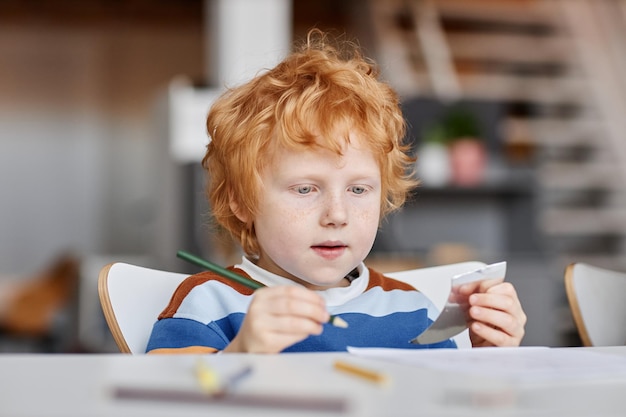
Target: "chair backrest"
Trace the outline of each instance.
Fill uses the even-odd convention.
[[[157,317],[166,306],[178,285],[190,275],[159,270],[123,263],[114,263],[104,266],[99,274],[98,287],[99,297],[106,321],[117,345],[122,353],[144,354],[150,334]]]
[[[468,261],[464,262],[443,265],[389,273],[385,273],[385,275],[407,283],[424,293],[436,306],[442,312],[449,295],[451,287],[451,278],[455,275],[477,269],[486,265],[485,263],[477,261]],[[469,332],[467,329],[453,338],[459,348],[472,348],[469,336]]]
[[[123,263],[113,263],[103,267],[99,275],[98,288],[100,300],[107,324],[121,353],[144,354],[155,319],[168,303],[176,288],[188,275],[184,274],[164,271]],[[426,294],[441,311],[450,292],[451,276],[484,266],[482,262],[471,261],[453,264],[388,273],[386,275],[408,283]],[[471,347],[468,332],[466,331],[454,338],[460,348]]]
[[[566,291],[570,308],[578,331],[584,346],[613,346],[626,344],[626,303],[624,298],[626,294],[626,273],[594,266],[584,263],[572,263],[566,267],[564,278]]]

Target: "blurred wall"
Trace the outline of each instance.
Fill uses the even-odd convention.
[[[194,15],[151,16],[147,19],[119,10],[98,15],[94,12],[82,20],[75,12],[29,10],[0,14],[0,181],[0,275],[29,273],[39,268],[60,252],[68,250],[79,254],[100,253],[122,253],[141,254],[149,252],[154,230],[154,206],[159,184],[156,160],[157,145],[153,109],[156,97],[175,76],[182,74],[195,80],[204,78],[201,2],[195,2],[198,13]]]
[[[109,2],[87,0],[80,2],[0,2],[0,170],[0,276],[27,274],[39,269],[63,251],[70,250],[80,255],[121,253],[132,255],[150,254],[159,230],[156,205],[166,170],[161,168],[164,126],[158,119],[163,112],[154,111],[172,79],[180,75],[200,84],[211,79],[212,70],[207,7],[213,0],[187,0],[183,2],[153,2],[148,0]],[[321,0],[317,2],[293,1],[293,30],[301,37],[312,26],[342,30],[364,5],[354,0]]]

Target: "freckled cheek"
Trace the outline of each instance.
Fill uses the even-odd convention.
[[[353,220],[361,226],[360,228],[364,236],[375,235],[378,229],[380,218],[380,211],[377,209],[369,209],[364,210],[356,210]]]
[[[279,222],[284,223],[296,223],[300,222],[308,216],[309,216],[307,208],[295,206],[291,206],[283,210],[276,210],[276,218]]]
[[[260,237],[260,242],[266,251],[276,260],[282,259],[283,261],[287,262],[290,256],[297,256],[297,251],[304,245],[306,245],[307,233],[311,230],[310,221],[305,214],[297,210],[277,210],[272,216],[272,220],[264,224],[263,231],[263,238]]]
[[[272,228],[280,232],[281,235],[285,234],[288,235],[293,234],[297,229],[305,224],[310,215],[304,210],[292,209],[286,210],[276,210],[272,217]]]

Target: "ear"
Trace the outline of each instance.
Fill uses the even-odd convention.
[[[235,215],[242,223],[247,224],[249,220],[249,216],[245,213],[243,213],[237,201],[233,198],[232,193],[229,197],[229,206],[231,210]]]

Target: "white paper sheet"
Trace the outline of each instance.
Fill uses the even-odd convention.
[[[512,347],[464,349],[444,349],[422,350],[375,348],[359,348],[349,347],[348,351],[357,356],[387,360],[420,368],[432,369],[502,378],[509,380],[529,382],[572,381],[595,379],[618,379],[626,381],[626,357],[577,349],[553,349],[545,347]]]

